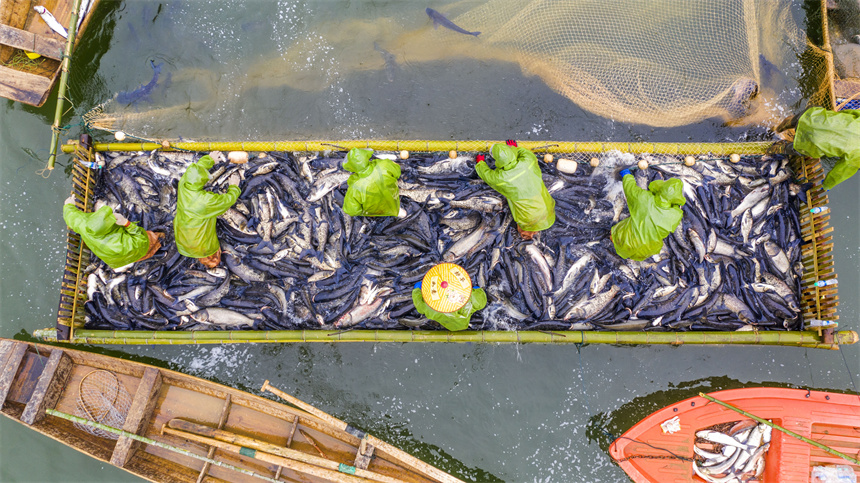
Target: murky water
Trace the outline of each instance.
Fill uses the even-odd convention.
[[[161,116],[142,129],[153,135],[199,139],[399,138],[424,139],[506,139],[701,141],[760,139],[766,136],[764,128],[726,127],[717,119],[682,128],[662,129],[617,123],[587,113],[511,63],[441,59],[430,62],[405,62],[398,66],[391,80],[371,42],[361,38],[370,68],[347,69],[337,60],[354,55],[328,51],[326,38],[336,34],[325,22],[376,22],[381,18],[403,29],[429,29],[424,7],[456,8],[442,3],[386,2],[111,2],[102,1],[92,30],[74,60],[72,96],[76,108],[64,121],[74,125],[85,111],[115,94],[147,82],[152,74],[148,59],[163,63],[172,76],[171,85],[154,90],[154,104],[141,103],[128,111],[146,116],[150,109],[194,103],[180,115]],[[464,479],[475,481],[567,481],[622,482],[629,480],[605,453],[611,432],[616,435],[657,408],[701,391],[766,384],[846,391],[853,387],[845,363],[858,377],[860,353],[855,345],[840,352],[760,347],[647,347],[507,345],[414,344],[314,344],[195,347],[89,347],[94,351],[141,360],[257,393],[263,379]],[[24,338],[35,329],[54,326],[66,235],[60,207],[70,187],[60,168],[46,180],[36,174],[45,164],[54,104],[37,109],[5,101],[0,104],[0,300],[0,336]],[[0,419],[0,481],[136,481],[134,476],[95,461],[4,418]],[[854,178],[831,192],[842,328],[857,330],[860,271],[859,178]],[[318,42],[317,56],[305,60],[306,75],[296,71],[282,74],[291,82],[271,85],[246,74],[267,65],[276,66],[299,40]],[[801,103],[800,94],[790,84],[780,100],[787,110]],[[72,126],[68,137],[77,136],[80,127]]]

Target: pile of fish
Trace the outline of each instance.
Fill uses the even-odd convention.
[[[694,473],[706,482],[713,483],[743,483],[760,478],[764,471],[766,453],[770,446],[772,427],[752,420],[744,420],[733,424],[723,432],[712,429],[701,430],[696,433],[697,439],[693,448],[696,456],[692,465]]]
[[[797,199],[805,192],[794,181],[785,159],[778,157],[745,157],[738,163],[703,156],[690,168],[674,156],[606,154],[597,169],[582,163],[575,174],[560,173],[553,164],[540,163],[545,183],[556,202],[556,224],[530,241],[520,240],[505,199],[475,175],[473,157],[415,153],[401,162],[401,203],[407,217],[349,217],[341,210],[349,173],[341,168],[344,152],[259,154],[246,164],[215,163],[207,189],[223,192],[233,171],[243,175],[241,198],[217,223],[223,254],[221,267],[207,271],[196,261],[179,255],[172,240],[178,178],[201,154],[154,151],[150,153],[108,153],[94,194],[149,230],[165,232],[163,247],[155,256],[119,274],[97,260],[86,269],[88,328],[129,330],[254,329],[442,328],[415,312],[410,296],[413,287],[435,263],[458,262],[488,294],[488,307],[472,316],[472,330],[703,330],[800,329],[801,238]],[[659,254],[641,263],[617,257],[609,237],[611,225],[629,215],[617,170],[644,158],[652,167],[634,172],[638,185],[672,177],[684,180],[684,219]]]

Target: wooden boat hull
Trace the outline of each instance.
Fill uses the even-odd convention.
[[[373,481],[351,475],[349,471],[366,471],[385,479],[409,482],[461,482],[441,471],[352,427],[340,428],[325,417],[188,375],[143,364],[71,349],[0,339],[0,398],[3,414],[59,442],[153,482],[187,482],[210,481],[260,482],[265,480],[222,467],[206,465],[201,461],[152,444],[143,444],[123,435],[116,440],[92,434],[64,419],[46,414],[50,409],[90,419],[79,407],[79,396],[90,388],[83,380],[100,371],[114,374],[128,395],[129,407],[122,430],[256,473],[276,481],[339,482]],[[208,446],[174,434],[161,434],[166,423],[179,419],[271,445],[301,452],[299,460],[325,457],[338,471],[315,466],[310,474],[302,464],[277,465],[250,456]],[[114,396],[115,406],[120,407],[121,396]]]
[[[657,411],[635,425],[609,446],[610,454],[636,483],[655,482],[666,483],[703,482],[699,477],[694,476],[690,461],[685,461],[672,457],[667,451],[686,458],[692,458],[696,431],[721,423],[749,419],[737,413],[700,397],[692,397]],[[855,457],[860,451],[860,396],[782,388],[743,388],[709,393],[715,398],[729,403],[754,415],[769,420],[789,430]],[[765,457],[765,471],[762,477],[762,482],[809,483],[812,466],[831,465],[851,465],[848,461],[827,453],[780,431],[773,430],[770,448]],[[676,416],[680,419],[681,431],[671,434],[663,434],[660,424]],[[855,473],[860,474],[860,466],[853,465]]]
[[[0,96],[16,101],[39,107],[43,105],[61,73],[61,64],[67,40],[51,30],[32,7],[37,4],[46,7],[63,27],[69,27],[74,0],[45,0],[37,3],[20,0],[7,0],[0,3]],[[76,36],[76,44],[81,38],[100,0],[92,0]],[[23,58],[21,51],[38,52],[42,57],[34,61],[16,62],[15,58]]]

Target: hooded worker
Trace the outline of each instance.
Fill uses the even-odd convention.
[[[860,110],[830,111],[820,107],[811,107],[801,114],[785,119],[776,129],[777,133],[792,128],[796,129],[793,145],[787,141],[777,142],[767,151],[772,154],[798,154],[814,158],[829,157],[839,158],[823,182],[823,187],[828,190],[851,177],[860,169],[860,117]]]
[[[468,328],[471,317],[475,312],[487,306],[487,296],[484,290],[478,287],[472,287],[471,280],[464,269],[458,265],[449,263],[442,263],[430,269],[423,279],[415,284],[412,293],[413,303],[417,311],[429,319],[437,322],[450,331],[459,331]]]
[[[347,180],[349,186],[343,202],[343,212],[351,216],[397,216],[401,214],[399,194],[399,188],[397,182],[401,174],[401,169],[399,165],[387,159],[371,159],[374,150],[354,148],[349,151],[343,164],[343,168],[353,173]]]
[[[214,165],[213,155],[223,157],[220,152],[214,152],[209,155],[204,156],[194,164],[189,165],[178,184],[177,207],[174,223],[175,240],[178,252],[187,257],[199,259],[205,267],[214,268],[220,263],[221,255],[220,245],[216,233],[216,218],[233,206],[241,193],[238,173],[233,173],[228,180],[229,187],[225,194],[212,193],[203,189],[209,179],[209,171]]]
[[[100,259],[112,268],[117,269],[141,260],[147,259],[153,256],[161,246],[159,239],[164,233],[156,233],[144,230],[135,223],[131,222],[119,213],[115,213],[110,205],[99,206],[95,212],[87,213],[80,210],[75,206],[74,195],[65,200],[63,211],[63,217],[68,227],[79,235],[90,250]]]
[[[538,232],[549,228],[555,223],[555,202],[545,186],[536,156],[529,150],[518,147],[516,141],[508,140],[507,144],[497,143],[492,146],[491,152],[496,164],[496,170],[491,169],[484,161],[484,155],[478,155],[476,159],[476,172],[487,184],[505,197],[522,238],[529,240]]]
[[[647,190],[639,187],[629,169],[623,169],[621,173],[624,193],[627,200],[630,216],[611,227],[611,239],[618,255],[625,258],[641,261],[660,252],[662,248],[664,238],[674,232],[684,215],[681,208],[686,202],[683,192],[683,181],[679,179],[657,180],[651,182]]]

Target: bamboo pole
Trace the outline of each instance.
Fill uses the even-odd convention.
[[[355,330],[344,332],[333,332],[322,330],[264,331],[122,331],[77,329],[71,343],[138,345],[259,343],[352,342],[427,342],[593,344],[638,345],[772,345],[837,350],[839,346],[857,343],[860,338],[854,330],[835,332],[833,344],[826,343],[815,331],[760,331],[706,332],[702,331],[680,332],[560,331],[545,332],[539,331],[462,331],[458,332],[406,330]],[[35,330],[33,335],[47,341],[56,341],[56,329]]]
[[[336,140],[332,141],[319,140],[315,141],[281,141],[265,142],[259,141],[237,142],[171,142],[169,150],[202,151],[290,151],[311,152],[331,150],[348,150],[352,148],[367,148],[379,151],[395,151],[404,150],[424,152],[454,151],[489,151],[492,145],[503,141],[484,140],[468,141],[398,140]],[[623,143],[589,142],[520,141],[520,147],[541,152],[560,153],[600,153],[616,150],[633,153],[694,154],[712,154],[718,156],[726,156],[733,153],[754,155],[764,153],[771,142],[723,143]],[[140,143],[95,143],[94,147],[95,151],[149,151],[162,148],[162,144],[155,142],[144,142]],[[70,153],[74,151],[75,143],[62,145],[63,152]]]
[[[191,434],[256,450],[259,452],[301,462],[344,473],[353,474],[358,477],[385,483],[402,483],[402,480],[394,478],[374,472],[358,468],[282,446],[275,445],[267,442],[218,429],[176,418],[171,420],[161,430],[170,434],[174,431]],[[279,462],[269,461],[278,464]]]
[[[352,427],[345,422],[334,417],[270,385],[267,379],[262,386],[261,390],[270,392],[305,411],[343,431],[366,440],[370,444],[379,450],[392,456],[400,463],[404,464],[418,471],[443,483],[465,483],[460,480],[417,458],[371,435]]]
[[[61,64],[61,75],[56,109],[54,119],[52,126],[52,136],[50,148],[50,153],[47,166],[48,170],[53,170],[55,163],[59,142],[59,128],[61,120],[63,114],[64,100],[66,94],[70,60],[77,34],[78,16],[81,0],[75,0],[70,15],[70,22],[65,50]]]
[[[851,457],[822,444],[807,438],[789,430],[769,421],[754,415],[728,403],[717,399],[709,395],[700,392],[699,396],[732,410],[763,424],[767,425],[784,433],[836,456],[838,456],[856,465],[860,465],[860,460]]]
[[[370,480],[363,477],[353,476],[354,467],[347,465],[340,465],[337,471],[296,460],[259,451],[253,448],[227,442],[164,426],[161,430],[163,434],[179,437],[198,443],[203,444],[251,458],[267,463],[278,465],[296,472],[322,479],[335,483],[365,483]],[[387,483],[403,483],[402,480],[391,479],[377,480]]]
[[[283,483],[279,481],[260,474],[200,455],[184,449],[164,443],[126,431],[112,427],[52,409],[46,409],[47,414],[74,422],[80,424],[96,428],[150,445],[155,446],[215,465],[274,483]]]

